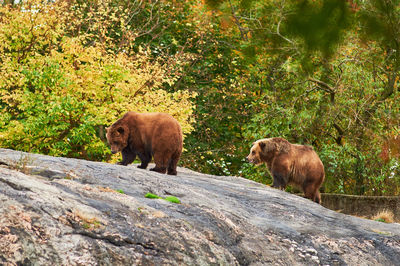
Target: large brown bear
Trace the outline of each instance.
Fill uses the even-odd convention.
[[[118,164],[127,165],[133,162],[138,154],[141,161],[139,168],[146,169],[153,156],[154,157],[155,167],[150,170],[162,173],[166,172],[171,175],[177,175],[176,169],[178,161],[181,155],[183,144],[181,127],[178,122],[170,115],[163,113],[143,113],[127,112],[122,118],[118,120],[108,128],[106,136],[111,148],[111,152],[114,154],[118,152],[122,152],[122,161]]]
[[[257,165],[265,163],[273,178],[273,187],[281,189],[285,189],[288,184],[293,185],[303,190],[306,198],[308,198],[320,204],[321,200],[319,190],[325,176],[323,164],[315,151],[310,146],[293,144],[282,138],[267,138],[265,139],[261,139],[254,142],[249,155],[245,158],[250,162]]]

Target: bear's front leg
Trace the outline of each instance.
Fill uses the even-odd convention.
[[[285,190],[285,189],[287,185],[287,179],[281,173],[273,172],[272,174],[273,178],[273,182],[272,187],[283,190]]]
[[[126,166],[127,165],[133,162],[136,158],[136,154],[129,149],[129,147],[125,147],[121,152],[122,156],[122,161],[118,162],[117,164]]]
[[[138,168],[145,169],[146,169],[148,165],[151,160],[151,155],[146,154],[142,153],[138,153],[138,155],[141,161],[141,163],[138,167]]]

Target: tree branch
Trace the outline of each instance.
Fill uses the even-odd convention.
[[[232,17],[234,18],[235,22],[239,29],[241,36],[242,39],[246,41],[248,40],[247,34],[248,30],[245,30],[242,26],[238,18],[235,14],[235,11],[233,6],[231,0],[229,0],[229,5],[230,3]]]
[[[331,86],[328,84],[324,82],[310,77],[309,79],[308,77],[308,80],[319,85],[321,89],[323,89],[328,92],[331,93],[335,93],[335,89]]]
[[[293,45],[295,45],[295,43],[289,39],[285,37],[282,35],[281,36],[280,29],[280,25],[282,21],[282,17],[278,23],[277,28],[277,32],[276,32],[278,36],[279,36],[288,42]]]

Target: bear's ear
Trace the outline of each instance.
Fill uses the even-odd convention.
[[[266,144],[265,142],[260,142],[259,145],[262,151],[264,151]]]
[[[121,134],[121,135],[124,134],[125,131],[123,127],[119,127],[118,129],[117,127],[117,132]]]

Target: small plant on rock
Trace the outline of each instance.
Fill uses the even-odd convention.
[[[381,211],[374,216],[373,215],[372,220],[379,221],[379,222],[392,223],[394,222],[394,215],[392,211],[388,210],[385,210]]]

